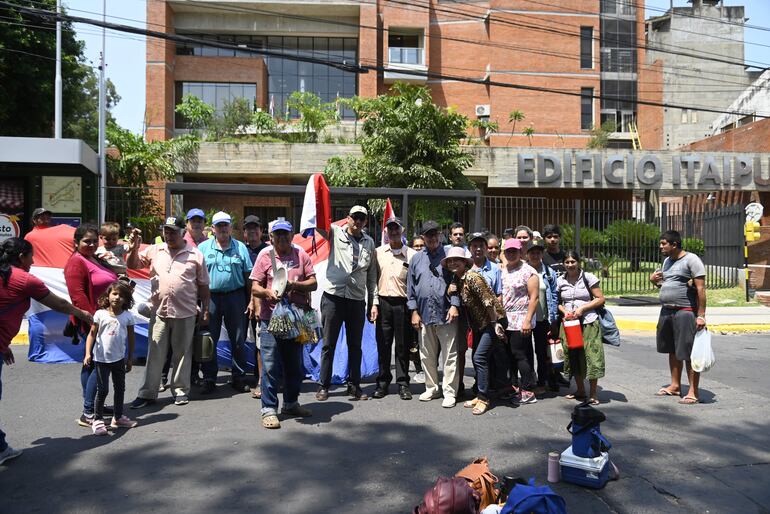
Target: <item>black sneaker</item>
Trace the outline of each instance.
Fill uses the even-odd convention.
[[[353,384],[349,384],[347,388],[347,393],[351,400],[358,400],[363,401],[368,400],[368,396],[362,391],[360,387]]]
[[[205,395],[210,394],[214,392],[216,387],[215,383],[211,381],[205,381],[202,386],[201,390],[201,394]]]
[[[137,397],[136,399],[131,402],[130,407],[132,409],[139,409],[144,407],[155,403],[155,400],[140,398],[142,397]]]
[[[387,388],[379,386],[378,386],[374,392],[372,396],[373,398],[377,399],[381,399],[385,397],[388,393]]]
[[[412,398],[412,394],[408,386],[403,385],[399,387],[399,397],[403,400],[411,400]]]

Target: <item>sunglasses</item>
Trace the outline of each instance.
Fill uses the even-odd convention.
[[[358,213],[351,216],[351,218],[355,221],[364,221],[366,220],[366,216],[362,214]]]

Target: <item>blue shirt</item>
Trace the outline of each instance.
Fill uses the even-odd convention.
[[[201,243],[197,249],[203,254],[210,278],[210,290],[214,293],[224,293],[245,288],[246,278],[250,273],[253,266],[249,252],[245,244],[231,237],[229,246],[224,249],[219,248],[216,239],[210,239]]]
[[[434,253],[429,253],[427,248],[417,253],[409,264],[407,279],[407,307],[411,310],[416,310],[421,317],[423,325],[445,325],[447,312],[451,306],[460,307],[460,300],[459,295],[448,296],[446,292],[454,276],[450,271],[441,266],[441,261],[446,255],[443,247],[439,246]]]
[[[483,266],[479,268],[474,267],[473,270],[478,272],[486,281],[496,296],[500,296],[502,293],[501,269],[497,264],[493,263],[487,258]]]

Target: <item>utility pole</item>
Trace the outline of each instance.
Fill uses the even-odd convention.
[[[57,17],[56,26],[56,37],[55,82],[55,111],[54,115],[55,129],[55,139],[62,139],[62,87],[61,64],[61,22]],[[61,14],[61,0],[57,0],[56,9],[57,14]]]
[[[106,195],[107,191],[106,160],[106,146],[105,142],[106,136],[106,96],[105,73],[106,28],[102,27],[102,49],[100,55],[99,78],[99,142],[98,146],[99,160],[99,224],[104,223],[106,214]],[[102,21],[106,23],[106,0],[103,0],[103,12]]]

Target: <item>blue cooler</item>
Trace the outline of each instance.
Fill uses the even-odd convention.
[[[603,488],[609,479],[609,456],[607,452],[602,452],[599,456],[592,458],[579,457],[574,454],[570,445],[562,454],[559,461],[561,474],[561,479],[566,482],[597,489]]]

